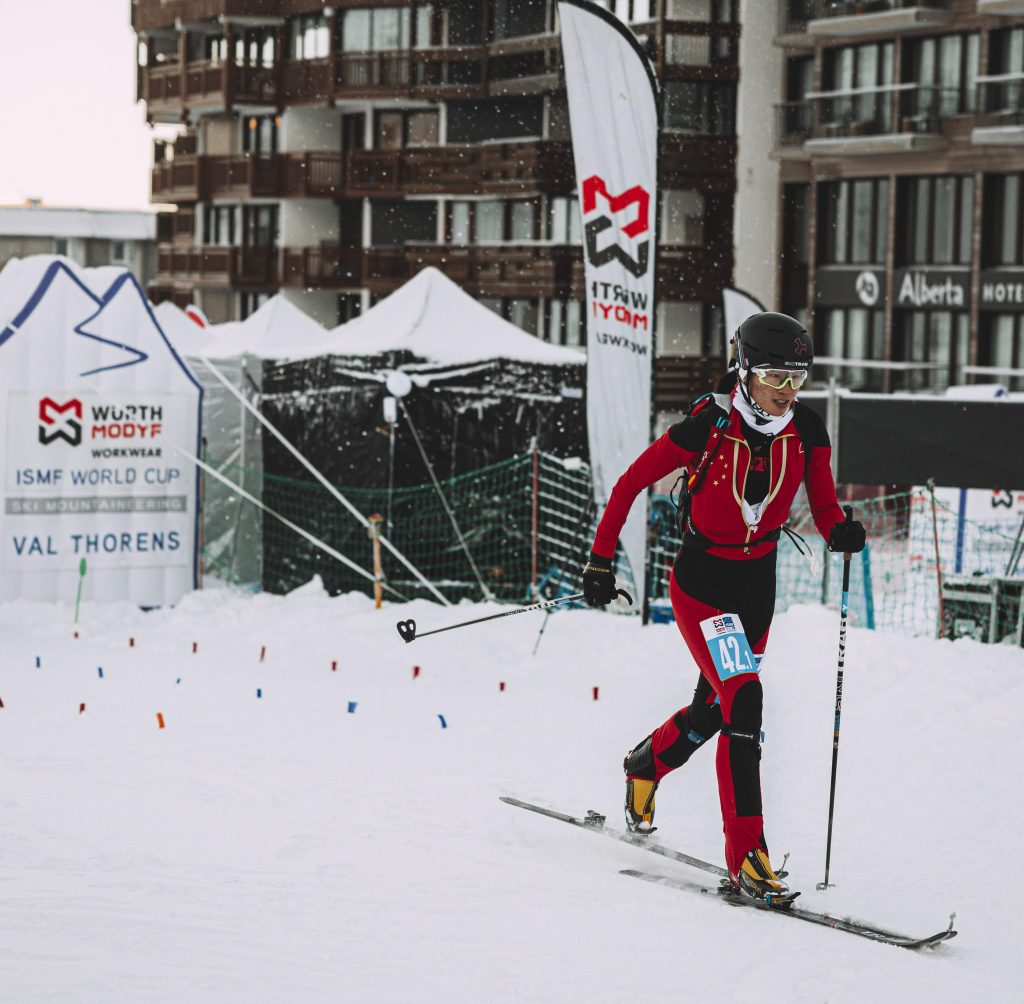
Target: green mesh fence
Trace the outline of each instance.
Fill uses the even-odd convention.
[[[579,573],[592,542],[594,519],[588,466],[531,452],[441,483],[462,535],[456,532],[433,485],[393,490],[338,488],[363,515],[380,513],[392,544],[451,601],[483,596],[477,573],[495,597],[517,603],[531,598],[533,584],[545,598],[579,591]],[[1016,532],[967,518],[945,497],[932,502],[929,492],[916,490],[853,502],[856,517],[866,525],[868,546],[852,559],[849,608],[851,624],[924,636],[968,636],[986,641],[1022,643],[1024,562],[1010,571],[1018,541]],[[206,479],[204,565],[206,573],[234,582],[251,580],[237,573],[240,568],[260,567],[262,588],[277,592],[289,591],[319,574],[330,591],[372,591],[372,584],[283,525],[218,483]],[[364,568],[372,571],[372,545],[366,530],[318,483],[261,475],[262,497],[265,504]],[[784,537],[779,544],[777,610],[809,602],[839,608],[843,556],[830,554],[813,526],[805,500],[794,505],[789,525],[806,538],[813,563]],[[668,577],[678,544],[671,500],[657,495],[651,504],[649,590],[653,619],[669,620]],[[401,562],[383,550],[384,581],[400,596],[410,598],[432,595]],[[254,474],[224,464],[220,472],[234,481],[252,482]],[[263,530],[239,543],[228,530],[261,524]],[[630,589],[632,579],[619,562],[621,584]],[[260,548],[259,561],[239,551]]]
[[[562,593],[575,584],[582,554],[587,554],[593,517],[587,466],[540,454],[525,454],[443,482],[441,488],[458,526],[458,532],[432,484],[406,488],[361,489],[339,486],[339,490],[362,515],[381,514],[385,535],[402,555],[450,600],[483,598],[482,582],[496,598],[518,602],[530,596],[533,582],[547,595]],[[366,529],[319,483],[262,475],[262,502],[368,571],[373,569],[372,544]],[[285,593],[319,574],[331,593],[352,590],[372,591],[372,584],[269,515],[262,516],[262,588]],[[382,549],[382,567],[391,598],[429,597],[432,593],[388,549]],[[204,565],[208,574],[238,582],[227,559],[233,550],[214,531]],[[209,510],[219,511],[218,528],[232,508],[229,488],[208,482]],[[225,464],[217,469],[236,482],[244,472]]]

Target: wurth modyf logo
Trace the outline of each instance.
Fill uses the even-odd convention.
[[[76,398],[61,404],[48,397],[44,397],[39,402],[39,418],[38,439],[41,444],[47,445],[61,438],[72,446],[79,446],[82,440],[82,424],[83,410],[81,401]]]
[[[618,195],[609,194],[605,180],[594,174],[582,183],[582,207],[585,220],[585,236],[588,261],[596,268],[617,260],[632,275],[638,278],[646,274],[650,263],[650,238],[638,245],[635,257],[617,242],[618,231],[633,239],[650,232],[650,193],[639,184]],[[603,198],[610,213],[620,213],[636,205],[636,216],[629,223],[618,227],[610,241],[605,232],[617,226],[609,214],[585,219],[598,210],[598,196]]]

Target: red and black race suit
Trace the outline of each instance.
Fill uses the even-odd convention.
[[[813,410],[795,402],[794,418],[782,433],[770,439],[748,428],[735,408],[698,489],[691,497],[691,519],[697,530],[711,545],[701,549],[682,546],[673,565],[671,599],[677,625],[701,673],[692,702],[673,715],[652,734],[653,761],[633,773],[657,781],[686,762],[694,751],[719,732],[716,762],[725,835],[726,865],[735,875],[749,849],[765,845],[759,773],[762,696],[760,676],[756,670],[721,678],[702,633],[701,621],[727,613],[738,614],[754,655],[760,657],[765,650],[774,611],[776,542],[762,539],[784,524],[800,484],[805,484],[813,522],[826,540],[833,526],[842,520],[830,468],[831,450],[825,425]],[[712,433],[715,409],[708,408],[677,423],[641,455],[617,482],[595,536],[594,553],[613,558],[618,535],[637,494],[681,467],[694,468]],[[756,529],[746,522],[742,502],[743,498],[752,503],[768,498]]]

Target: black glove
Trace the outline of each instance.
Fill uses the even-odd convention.
[[[590,559],[583,571],[582,577],[584,598],[590,607],[605,606],[615,600],[617,593],[614,574],[612,567],[612,560],[591,552]]]
[[[863,524],[852,519],[852,508],[848,506],[844,508],[846,519],[833,527],[828,538],[828,549],[833,552],[846,553],[859,553],[865,546],[866,536]]]

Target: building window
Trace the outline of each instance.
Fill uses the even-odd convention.
[[[371,200],[371,243],[375,245],[400,245],[408,243],[437,243],[437,204],[432,201],[404,200]]]
[[[254,313],[264,304],[269,300],[272,294],[268,292],[243,292],[239,294],[239,319],[244,320]]]
[[[979,365],[997,367],[1004,369],[1024,369],[1024,314],[994,314],[983,315],[979,341]],[[1024,376],[1016,376],[993,374],[992,380],[1003,384],[1012,390],[1024,390]],[[980,378],[986,380],[991,378]]]
[[[381,7],[348,9],[343,12],[342,31],[342,50],[348,52],[366,52],[402,50],[410,48],[411,11],[407,8],[389,8]]]
[[[929,364],[919,369],[911,369],[896,375],[896,389],[911,390],[929,389],[941,391],[951,384],[960,382],[959,375],[968,358],[969,328],[969,314],[960,312],[912,310],[895,312],[893,360]]]
[[[360,315],[362,311],[362,296],[358,293],[343,293],[338,295],[337,300],[337,320],[338,324],[343,324],[354,319]]]
[[[476,144],[500,139],[543,138],[543,99],[539,97],[511,97],[482,101],[453,101],[448,104],[447,133],[447,142],[454,145],[463,144]]]
[[[546,222],[545,239],[551,243],[577,245],[581,243],[582,237],[581,219],[578,201],[576,197],[553,196],[548,198],[548,208]]]
[[[397,111],[379,111],[376,116],[374,130],[374,148],[380,150],[420,147],[431,147],[439,145],[439,118],[437,110]]]
[[[983,236],[984,260],[987,265],[998,266],[1024,266],[1024,174],[987,175],[984,182],[984,206],[983,219],[986,232]]]
[[[1019,117],[1024,108],[1024,27],[992,31],[989,36],[989,74],[999,76],[1004,79],[984,83],[986,94],[984,105],[985,112],[997,115],[1005,115],[1013,122],[1019,122]]]
[[[890,132],[892,127],[893,64],[894,46],[892,42],[885,42],[825,49],[823,59],[825,95],[821,99],[820,121],[824,135],[845,135],[851,132],[872,134]]]
[[[974,111],[979,55],[979,34],[951,35],[910,40],[904,52],[904,81],[917,84],[916,89],[908,92],[903,114],[930,122],[938,118]],[[904,119],[903,130],[907,132],[907,123]]]
[[[735,107],[736,93],[734,85],[691,81],[669,81],[664,85],[663,124],[666,130],[688,134],[711,135],[731,135],[735,133]]]
[[[276,33],[274,29],[266,28],[242,30],[235,40],[235,62],[237,66],[273,68],[275,60]]]
[[[248,247],[272,248],[277,246],[278,238],[278,205],[246,205],[242,207],[243,231],[243,246]]]
[[[662,192],[659,244],[701,246],[704,242],[704,216],[705,210],[703,193],[691,190],[667,190]]]
[[[110,258],[112,263],[123,263],[127,261],[127,255],[126,242],[122,240],[112,240],[110,246]]]
[[[698,357],[704,355],[704,312],[702,303],[694,301],[676,301],[660,300],[657,305],[656,338],[656,352],[657,356],[682,357]]]
[[[783,224],[781,254],[782,276],[782,310],[791,314],[794,309],[805,307],[807,300],[809,241],[809,208],[810,188],[809,184],[789,184],[783,186],[782,210],[783,214]]]
[[[879,360],[884,358],[884,311],[859,308],[832,308],[817,310],[815,316],[816,337],[821,348],[820,355],[850,360]],[[816,376],[825,380],[833,378],[851,389],[869,391],[880,391],[883,387],[883,371],[874,368],[827,365],[816,369]]]
[[[542,34],[546,32],[547,4],[541,0],[492,0],[491,7],[493,32],[492,36],[495,40],[516,37]]]
[[[848,180],[819,184],[819,261],[823,264],[882,264],[886,261],[888,193],[888,180],[883,178]]]
[[[309,60],[324,59],[328,57],[330,48],[329,29],[326,17],[322,13],[297,16],[289,20],[290,42],[290,54],[292,60]]]
[[[260,156],[268,156],[277,152],[278,144],[278,127],[280,123],[280,117],[274,115],[246,116],[242,122],[242,148],[244,153],[250,153]]]
[[[940,176],[900,179],[897,207],[900,219],[905,221],[898,235],[897,254],[900,264],[970,264],[972,255],[973,181],[972,176]]]
[[[539,219],[539,203],[533,199],[503,200],[499,198],[473,201],[451,201],[448,208],[449,241],[452,245],[518,243],[538,241]]]
[[[544,302],[544,325],[541,336],[546,340],[555,344],[578,346],[583,344],[582,305],[579,300],[550,299]]]
[[[54,251],[55,255],[68,256],[68,238],[55,238],[54,245]]]
[[[227,205],[214,205],[206,204],[204,212],[204,236],[203,243],[207,245],[227,246],[235,244],[235,206]]]
[[[506,319],[521,329],[533,335],[538,335],[539,310],[537,298],[511,298],[507,300],[506,313]]]

